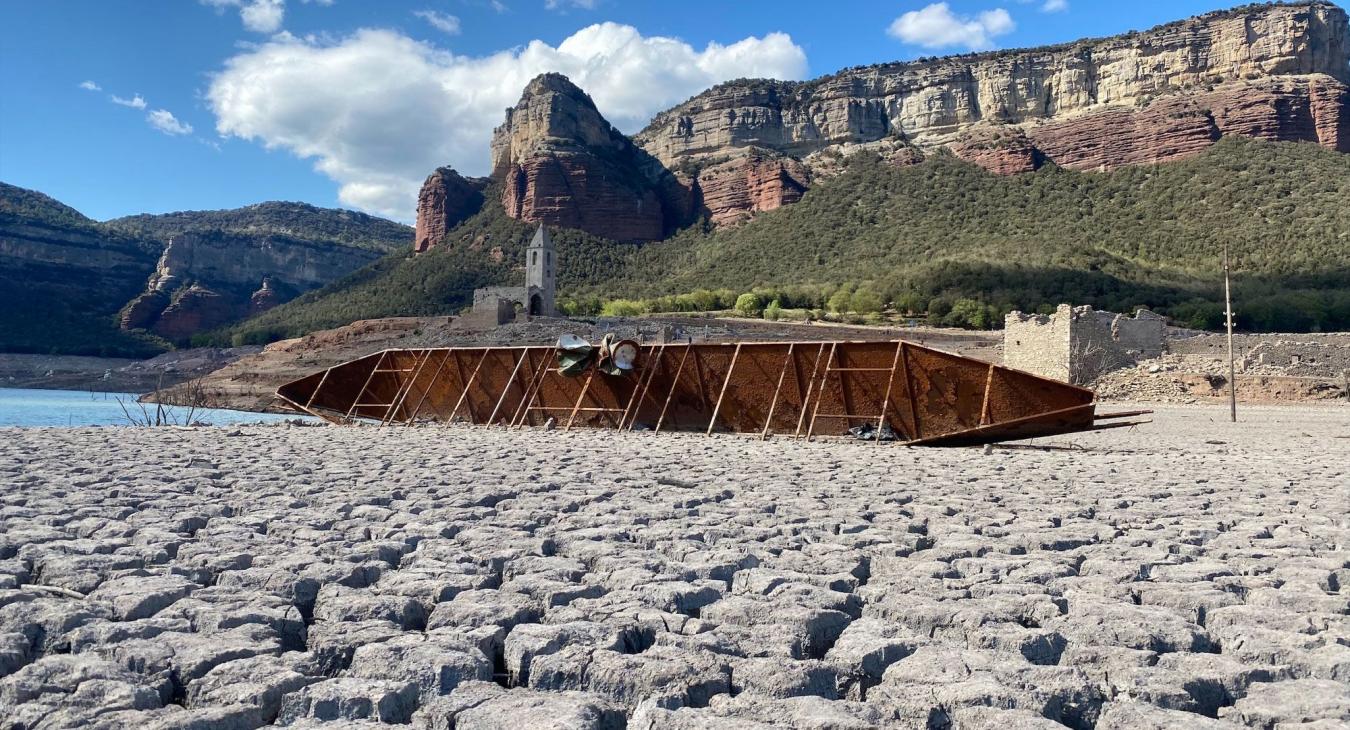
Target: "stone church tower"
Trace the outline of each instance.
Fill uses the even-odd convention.
[[[556,254],[552,240],[544,226],[540,225],[536,232],[526,253],[526,287],[528,296],[527,313],[533,316],[556,316],[555,305],[556,277]]]

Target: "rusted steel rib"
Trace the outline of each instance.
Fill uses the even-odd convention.
[[[868,423],[879,433],[885,426],[910,445],[970,445],[1077,432],[1136,423],[1099,423],[1107,419],[1143,415],[1147,411],[1095,415],[1094,395],[1090,390],[907,342],[897,340],[869,342],[755,342],[683,344],[678,363],[663,364],[667,344],[640,347],[635,370],[614,375],[592,368],[578,378],[566,377],[553,367],[553,347],[478,347],[407,351],[389,350],[339,365],[282,386],[277,395],[295,409],[335,421],[365,420],[406,424],[421,420],[447,422],[466,417],[470,423],[490,425],[504,413],[507,425],[539,425],[550,414],[557,414],[561,426],[638,430],[725,431],[767,436],[768,432],[806,437],[843,435],[854,422]],[[477,361],[467,375],[460,362],[465,357]],[[790,369],[795,387],[782,387]],[[432,357],[440,358],[438,367],[429,366]]]

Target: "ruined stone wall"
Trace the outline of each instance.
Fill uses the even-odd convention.
[[[1158,357],[1163,354],[1166,342],[1166,318],[1147,310],[1139,310],[1133,318],[1111,313],[1098,313],[1108,315],[1112,338],[1124,351],[1136,353],[1134,360]]]
[[[1281,340],[1274,342],[1263,342],[1251,349],[1242,360],[1240,367],[1243,372],[1259,370],[1262,366],[1278,367],[1291,376],[1339,378],[1350,372],[1350,345],[1309,341]]]
[[[1063,381],[1069,381],[1070,318],[1061,314],[1069,308],[1063,304],[1055,315],[1032,315],[1015,312],[1009,314],[1005,319],[1003,364],[1008,367]]]
[[[498,300],[505,300],[509,303],[519,303],[523,306],[527,306],[528,294],[526,287],[487,287],[474,290],[473,307],[474,312],[482,311],[493,312],[497,311]]]
[[[1009,367],[1072,383],[1089,383],[1111,370],[1130,366],[1140,360],[1160,356],[1165,348],[1165,318],[1146,310],[1140,310],[1133,318],[1110,312],[1098,312],[1087,306],[1077,307],[1061,304],[1053,315],[1029,315],[1018,312],[1010,313],[1005,320],[1004,364]]]

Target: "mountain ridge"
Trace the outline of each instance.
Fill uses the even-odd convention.
[[[43,193],[0,182],[0,284],[9,295],[0,302],[0,351],[144,356],[165,350],[172,343],[185,344],[199,332],[241,320],[349,273],[390,252],[406,250],[412,240],[413,228],[362,213],[273,200],[236,209],[136,215],[99,222]]]
[[[492,136],[492,179],[503,186],[498,203],[514,218],[530,223],[578,228],[605,238],[638,243],[661,240],[702,219],[719,228],[740,225],[760,214],[798,202],[809,188],[840,173],[847,156],[875,153],[893,165],[911,165],[943,149],[1000,175],[1023,174],[1047,166],[1100,171],[1188,159],[1227,137],[1309,142],[1350,154],[1350,19],[1343,8],[1322,0],[1246,5],[1167,23],[1148,30],[1054,45],[857,66],[805,81],[743,79],[721,83],[657,115],[632,138],[615,131],[585,91],[557,73],[533,78]],[[426,186],[419,200],[419,228],[442,234],[448,227],[420,221],[462,220],[470,211],[422,203],[435,197]],[[419,237],[419,252],[436,246],[434,238]]]

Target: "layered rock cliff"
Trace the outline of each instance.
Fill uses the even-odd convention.
[[[502,183],[501,202],[509,216],[528,222],[583,229],[618,241],[647,241],[660,239],[691,216],[689,193],[673,175],[614,128],[600,115],[591,98],[560,74],[543,74],[529,83],[516,106],[507,110],[505,122],[494,131],[491,150],[493,178]]]
[[[432,173],[423,184],[418,197],[414,250],[418,253],[424,252],[438,245],[449,230],[480,210],[484,201],[483,190],[490,181],[483,178],[466,179],[449,167],[441,167]]]
[[[822,152],[882,147],[900,140],[928,149],[944,146],[999,173],[1022,172],[1045,161],[1076,169],[1109,169],[1121,165],[1172,160],[1195,153],[1227,134],[1316,143],[1350,153],[1350,115],[1346,93],[1350,75],[1350,24],[1344,10],[1325,1],[1290,5],[1252,6],[1210,14],[1137,33],[1046,48],[992,53],[856,68],[808,82],[738,81],[720,85],[660,115],[634,139],[643,149],[672,168],[700,160],[755,155],[766,149],[812,163]]]
[[[1036,49],[1007,51],[854,68],[808,82],[740,80],[719,85],[658,116],[632,140],[612,128],[585,93],[560,74],[545,74],[533,80],[492,137],[492,175],[507,215],[524,221],[579,229],[619,241],[656,241],[701,214],[718,226],[735,225],[800,199],[814,182],[839,173],[847,156],[868,151],[895,165],[913,164],[940,147],[1001,176],[1031,172],[1048,163],[1079,170],[1109,170],[1128,165],[1168,162],[1194,156],[1227,135],[1311,143],[1350,153],[1350,20],[1341,7],[1319,0],[1285,5],[1253,5],[1205,15],[1139,32]],[[446,167],[429,177],[419,200],[417,252],[431,247],[476,204],[471,184]]]
[[[169,241],[147,282],[146,289],[122,310],[120,324],[125,329],[146,329],[169,340],[181,343],[194,334],[252,315],[293,296],[334,281],[379,257],[379,253],[368,249],[325,244],[278,235],[250,236],[212,231],[183,232]]]

